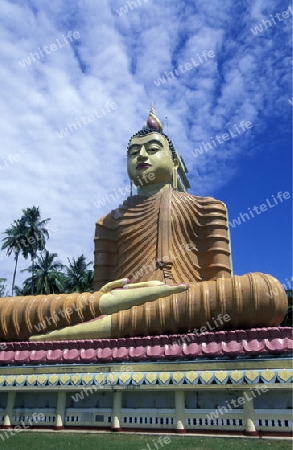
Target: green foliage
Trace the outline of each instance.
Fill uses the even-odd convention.
[[[83,292],[93,292],[93,281],[94,277],[93,270],[88,269],[92,262],[87,263],[84,255],[79,256],[75,259],[68,259],[68,266],[64,266],[61,262],[55,260],[57,253],[49,253],[45,246],[49,237],[49,233],[46,226],[50,218],[42,219],[39,208],[34,206],[30,208],[23,209],[21,218],[14,221],[10,227],[5,230],[2,247],[6,252],[7,256],[14,255],[15,263],[12,284],[12,295],[37,295],[41,294]],[[27,271],[30,275],[23,283],[22,287],[15,286],[17,267],[19,256],[26,258],[31,257],[31,265],[26,269],[21,272]],[[3,291],[7,296],[4,286],[0,284],[0,297],[1,295],[1,285]]]
[[[7,281],[6,278],[0,278],[0,298],[3,297],[7,297],[8,295],[6,281]]]
[[[21,219],[24,223],[25,233],[25,239],[27,246],[27,251],[31,258],[32,263],[31,268],[32,273],[31,294],[35,294],[36,292],[34,281],[35,281],[35,260],[37,256],[38,251],[43,251],[45,248],[45,243],[49,236],[48,231],[45,226],[50,219],[46,219],[42,220],[41,217],[40,212],[38,207],[33,206],[32,208],[23,209],[23,215]]]
[[[80,293],[85,292],[93,292],[93,286],[94,276],[93,271],[88,269],[92,262],[86,263],[86,259],[84,255],[80,255],[76,260],[72,257],[72,261],[68,258],[69,265],[65,267],[66,279],[66,292],[78,292]]]
[[[44,294],[46,295],[54,293],[59,293],[64,292],[65,276],[60,272],[64,266],[58,261],[54,261],[57,256],[57,253],[51,253],[47,250],[43,250],[45,251],[39,256],[37,258],[35,265],[23,270],[22,272],[26,271],[30,273],[32,276],[25,280],[23,288],[23,291],[27,293],[31,292],[33,286],[36,294]],[[21,295],[27,295],[26,293]]]
[[[286,292],[288,299],[288,308],[287,313],[282,323],[281,322],[281,326],[292,326],[293,324],[292,307],[293,295],[293,291],[291,288],[290,290],[286,290]]]
[[[26,279],[23,283],[22,287],[15,286],[15,292],[17,296],[22,296],[31,295],[32,284],[34,287],[34,295],[58,293],[93,292],[93,280],[94,278],[93,271],[88,269],[82,274],[80,270],[76,270],[75,265],[67,267],[60,263],[53,261],[57,254],[55,253],[51,254],[46,250],[39,258],[38,256],[34,269],[34,274]],[[31,266],[21,272],[27,271],[32,274],[33,267]],[[66,272],[60,270],[65,268]],[[87,267],[90,263],[86,263]]]
[[[6,251],[7,257],[14,253],[15,265],[12,283],[12,295],[13,295],[15,283],[17,268],[18,260],[21,253],[26,259],[28,255],[26,247],[23,247],[21,243],[25,237],[25,232],[24,223],[22,219],[14,221],[10,228],[6,229],[4,233],[6,235],[3,239],[3,244],[1,248]]]
[[[88,266],[93,263],[87,263],[84,255],[79,256],[75,261],[74,257],[71,262],[68,257],[69,266],[65,266],[58,261],[54,261],[57,255],[46,250],[37,259],[35,265],[23,270],[22,272],[28,272],[32,275],[24,281],[22,288],[16,286],[15,289],[16,295],[20,296],[31,295],[32,286],[34,286],[34,292],[36,295],[45,294],[45,295],[54,293],[93,292],[93,280],[94,278],[93,271],[88,269]]]
[[[26,259],[31,255],[32,265],[34,269],[34,264],[38,251],[41,251],[45,249],[45,242],[49,237],[49,233],[45,226],[50,219],[42,220],[40,212],[38,207],[33,206],[32,208],[27,208],[22,210],[22,215],[20,219],[14,220],[13,224],[3,232],[7,235],[3,239],[2,249],[6,250],[7,256],[14,254],[15,264],[12,285],[12,296],[15,289],[15,283],[18,260],[21,254]],[[32,282],[31,293],[34,294],[34,285]]]

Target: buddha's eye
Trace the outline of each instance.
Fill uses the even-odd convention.
[[[148,148],[147,152],[150,153],[154,153],[160,150],[158,149],[160,148],[155,147],[151,147],[149,148]]]
[[[129,157],[134,156],[136,156],[138,154],[138,150],[137,149],[133,149],[132,151],[131,149],[128,155]]]

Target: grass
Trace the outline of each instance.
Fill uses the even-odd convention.
[[[214,449],[221,450],[267,450],[271,449],[276,450],[292,450],[292,444],[289,440],[277,439],[259,439],[215,437],[190,436],[162,435],[167,441],[161,440],[162,444],[158,442],[159,435],[123,434],[103,433],[49,432],[51,433],[37,432],[29,432],[25,431],[9,437],[4,442],[0,436],[0,448],[4,450],[91,450],[153,450],[210,450]]]

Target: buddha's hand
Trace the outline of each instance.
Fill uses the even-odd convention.
[[[104,293],[100,299],[99,309],[104,314],[112,314],[121,310],[126,310],[132,307],[161,298],[169,296],[175,293],[183,292],[189,288],[188,284],[181,284],[173,286],[165,284],[164,282],[156,281],[151,281],[135,283],[129,283],[129,279],[125,278],[108,283],[100,289]]]
[[[58,330],[49,332],[44,335],[30,336],[29,341],[47,341],[81,339],[90,339],[111,338],[111,314],[120,310],[126,310],[136,305],[140,305],[146,302],[155,300],[161,297],[165,297],[175,293],[183,292],[190,287],[186,284],[182,284],[174,286],[169,286],[162,282],[158,281],[141,282],[133,284],[129,283],[128,279],[121,279],[107,284],[99,291],[104,293],[100,299],[99,307],[102,313],[107,315],[103,317]]]

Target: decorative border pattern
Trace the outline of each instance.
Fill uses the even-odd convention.
[[[293,343],[292,328],[288,327],[281,328],[258,328],[246,330],[209,332],[200,334],[166,335],[128,338],[112,339],[48,342],[21,342],[5,343],[6,348],[0,352],[0,366],[35,365],[76,364],[86,364],[129,361],[175,361],[190,360],[230,358],[265,356],[288,355],[292,353]]]
[[[293,382],[293,369],[281,369],[275,370],[267,369],[265,370],[249,370],[217,371],[191,371],[143,372],[121,372],[99,373],[51,374],[7,375],[0,376],[0,389],[7,388],[18,387],[28,388],[32,387],[39,388],[60,386],[87,387],[94,386],[101,388],[120,386],[167,385],[195,385],[199,384],[206,385],[216,384],[221,385],[232,384],[236,385],[251,384],[287,384]]]

